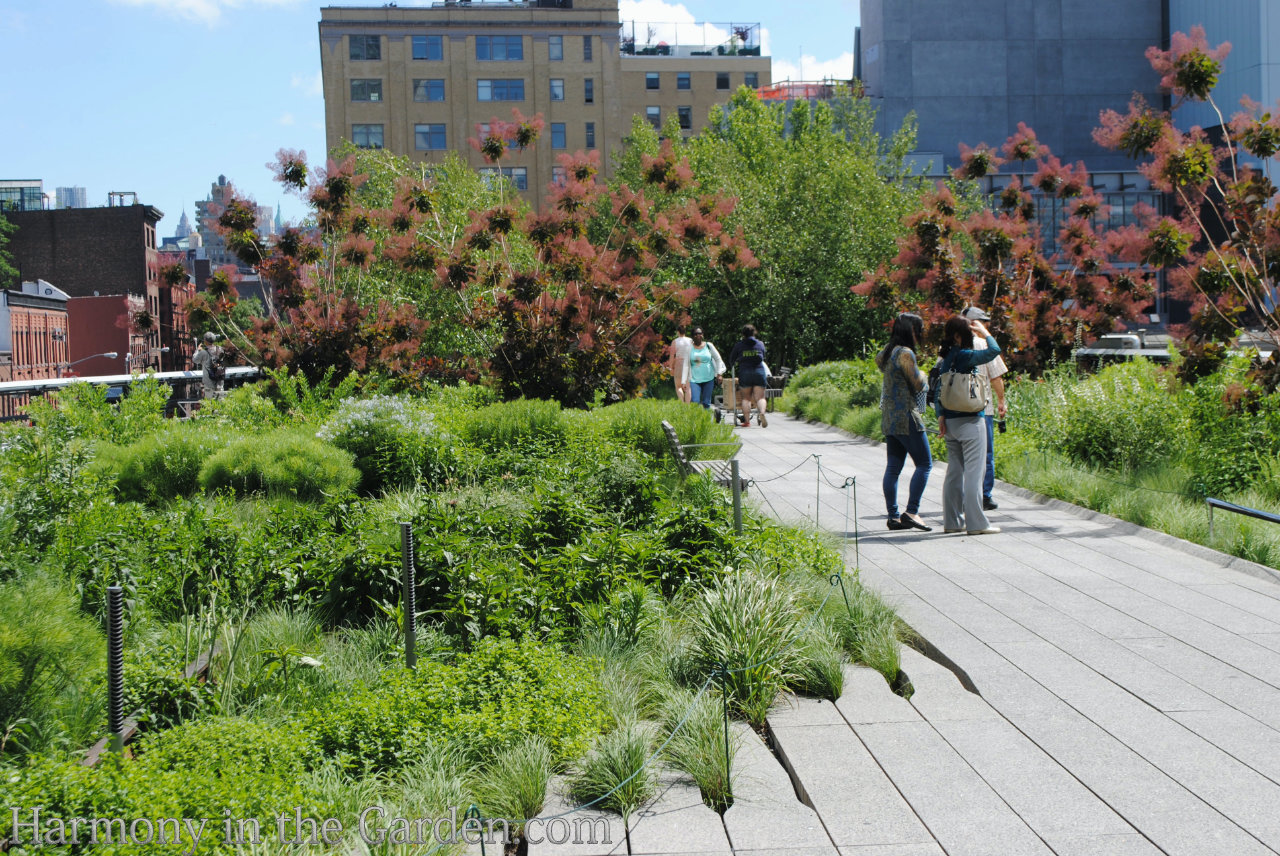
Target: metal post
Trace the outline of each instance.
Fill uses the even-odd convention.
[[[739,461],[735,458],[730,461],[732,488],[733,516],[735,534],[742,534],[742,490]]]
[[[814,454],[817,464],[817,472],[815,496],[815,528],[820,528],[820,491],[822,472],[820,454]]]
[[[1213,505],[1206,500],[1206,505],[1208,513],[1208,536],[1210,543],[1212,541],[1214,533],[1213,518]]]
[[[400,523],[402,550],[402,579],[403,583],[402,602],[404,626],[405,663],[408,668],[416,668],[416,592],[415,569],[415,548],[412,528],[409,522]]]
[[[111,586],[107,588],[108,600],[108,637],[107,660],[108,698],[108,724],[110,735],[110,747],[113,752],[123,753],[123,725],[124,721],[123,702],[123,589],[119,586]]]

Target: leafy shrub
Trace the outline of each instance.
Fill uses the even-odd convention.
[[[634,399],[605,407],[593,413],[592,418],[612,437],[657,459],[670,459],[670,446],[660,424],[664,420],[671,423],[682,443],[688,445],[733,442],[733,428],[727,424],[716,424],[707,410],[677,401],[661,401],[650,399]],[[694,450],[698,457],[727,457],[728,447],[720,449]]]
[[[6,564],[18,558],[19,550],[41,551],[57,537],[66,513],[106,493],[100,483],[86,468],[90,458],[88,443],[77,440],[66,440],[46,432],[24,427],[6,427],[0,435],[0,544],[7,548],[0,550],[0,577],[13,572],[17,567],[6,568]]]
[[[135,379],[117,406],[107,402],[107,386],[87,383],[74,383],[57,392],[57,407],[42,399],[33,400],[27,409],[33,420],[42,430],[64,439],[77,437],[121,444],[131,443],[162,426],[171,388],[150,375]]]
[[[265,381],[255,384],[247,384],[227,391],[225,397],[203,401],[194,416],[194,421],[200,424],[219,424],[246,431],[259,432],[280,427],[289,422],[289,418],[278,408],[272,400],[264,395]]]
[[[386,488],[410,486],[421,481],[441,484],[452,470],[448,443],[432,426],[432,416],[404,396],[376,396],[366,399],[345,398],[317,433],[318,437],[352,454],[362,475],[360,489],[366,493],[375,493]]]
[[[244,845],[226,840],[221,822],[224,817],[258,819],[261,840],[274,840],[276,829],[275,814],[299,808],[304,817],[323,818],[334,816],[334,805],[324,799],[305,773],[323,764],[308,736],[294,723],[272,724],[232,717],[209,717],[143,739],[136,758],[128,761],[111,755],[92,768],[82,766],[77,759],[38,758],[12,776],[3,788],[7,806],[42,806],[41,820],[55,817],[208,818],[198,853],[232,854],[244,852]],[[91,845],[83,833],[81,843],[69,852],[120,855],[139,852],[135,844],[118,840]],[[193,840],[184,827],[181,842],[163,848],[153,841],[152,852],[193,852]],[[0,834],[12,836],[12,811],[0,818]]]
[[[40,742],[50,736],[47,732],[76,700],[77,691],[86,693],[101,677],[105,653],[104,638],[90,619],[80,614],[74,594],[53,581],[36,575],[0,584],[0,743],[7,737],[10,749]],[[72,733],[72,739],[83,740],[88,734]]]
[[[588,665],[551,645],[529,640],[518,642],[489,638],[481,640],[472,652],[460,654],[453,662],[413,671],[394,669],[378,684],[331,700],[324,709],[313,712],[310,724],[326,754],[342,753],[356,767],[367,764],[379,769],[393,768],[434,742],[453,742],[472,761],[489,758],[529,736],[540,735],[560,761],[578,756],[604,720],[598,691]]]
[[[179,496],[190,496],[199,489],[199,474],[204,461],[222,445],[222,435],[196,423],[174,422],[126,447],[101,445],[91,469],[115,485],[118,496],[124,500],[154,504]]]
[[[245,437],[228,444],[205,461],[199,476],[200,486],[208,492],[229,488],[239,494],[263,493],[272,496],[284,496],[306,501],[319,501],[351,492],[361,479],[351,454],[306,434],[284,429],[257,436]]]
[[[557,442],[563,439],[567,430],[567,422],[558,402],[533,399],[520,399],[488,405],[471,413],[464,423],[465,439],[487,450],[495,450],[517,445],[528,441]]]
[[[1033,414],[1031,421],[1042,447],[1062,452],[1077,460],[1131,470],[1142,469],[1176,457],[1184,450],[1187,431],[1185,408],[1171,392],[1172,377],[1150,362],[1137,361],[1109,366],[1096,376],[1076,379],[1069,370],[1047,375],[1036,396],[1027,401]]]

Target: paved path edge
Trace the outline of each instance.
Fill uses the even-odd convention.
[[[1256,578],[1280,585],[1280,571],[1253,561],[1230,555],[1209,547],[1059,499],[1044,495],[1032,490],[996,479],[997,486],[1013,494],[1074,516],[1109,524],[1125,534],[1138,536],[1162,545],[1179,549],[1195,557],[1218,563]],[[869,437],[853,433],[833,425],[815,420],[800,420],[790,414],[786,414],[788,419],[822,427],[868,445],[879,446],[884,444]],[[942,461],[935,461],[935,465],[947,463]]]

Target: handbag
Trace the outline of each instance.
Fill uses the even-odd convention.
[[[983,413],[987,405],[985,387],[980,377],[972,371],[963,373],[952,371],[947,371],[940,374],[938,401],[943,409],[956,413],[975,414]]]

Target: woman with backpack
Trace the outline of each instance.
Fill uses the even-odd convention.
[[[966,531],[969,535],[997,534],[1001,529],[991,526],[983,510],[982,495],[986,449],[986,387],[975,371],[978,367],[996,359],[1001,353],[999,346],[980,320],[968,320],[958,315],[948,320],[944,328],[941,352],[939,389],[935,405],[939,418],[939,433],[945,438],[948,454],[948,464],[943,489],[944,532],[951,533]],[[986,349],[973,349],[974,337],[985,340]]]
[[[910,313],[900,313],[893,323],[889,342],[874,360],[884,376],[882,387],[882,432],[885,437],[887,464],[882,483],[888,515],[887,525],[890,530],[915,529],[932,531],[919,516],[919,506],[932,466],[931,452],[924,425],[921,398],[926,386],[926,376],[918,367],[915,354],[923,338],[923,322],[920,316]],[[908,455],[912,458],[914,468],[905,512],[899,518],[897,499],[898,479]]]

